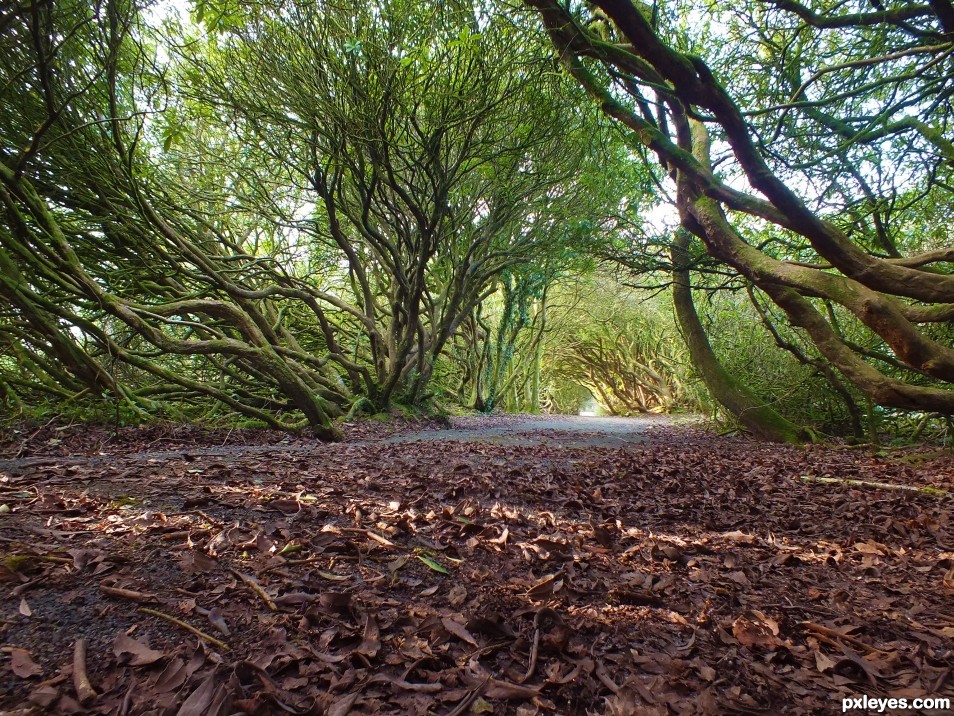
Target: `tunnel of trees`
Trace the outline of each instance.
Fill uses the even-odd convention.
[[[156,418],[302,427],[334,440],[339,418],[392,410],[576,411],[587,394],[614,415],[689,409],[724,415],[759,436],[791,443],[824,434],[872,436],[888,422],[914,435],[946,424],[954,410],[954,245],[950,233],[954,184],[954,6],[947,0],[925,2],[750,0],[733,4],[694,0],[567,2],[302,2],[16,0],[0,8],[0,398],[13,419],[102,418],[129,423]]]

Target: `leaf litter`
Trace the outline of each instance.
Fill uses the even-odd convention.
[[[563,446],[558,438],[527,446],[475,441],[377,441],[366,429],[341,445],[312,444],[297,436],[295,451],[202,453],[203,446],[222,446],[220,434],[186,432],[194,453],[158,452],[152,432],[125,434],[108,460],[71,460],[68,453],[0,472],[0,500],[11,509],[0,516],[1,574],[5,589],[0,658],[0,706],[18,714],[254,714],[628,714],[835,713],[844,696],[954,696],[954,541],[951,530],[954,461],[945,456],[912,461],[839,448],[770,446],[742,438],[718,438],[690,426],[659,426],[643,442],[622,448]],[[928,493],[804,480],[805,475],[936,488]],[[278,445],[285,437],[261,432],[255,445]],[[56,452],[74,446],[68,433],[57,438]]]

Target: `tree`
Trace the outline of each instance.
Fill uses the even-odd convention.
[[[571,384],[585,388],[608,414],[629,415],[652,412],[668,412],[678,407],[698,407],[690,383],[691,372],[685,351],[680,343],[668,300],[660,293],[628,288],[605,275],[610,267],[604,263],[596,274],[554,287],[550,313],[552,326],[546,338],[545,361],[547,382],[555,386]]]
[[[0,290],[7,303],[0,315],[0,381],[7,401],[104,397],[139,415],[173,404],[204,414],[235,411],[278,428],[308,425],[320,437],[337,437],[333,419],[354,408],[426,401],[434,363],[467,316],[495,289],[498,275],[560,248],[567,238],[561,222],[590,207],[577,177],[593,153],[593,112],[564,113],[564,94],[579,91],[554,71],[544,47],[518,42],[515,25],[481,5],[438,8],[412,3],[342,7],[277,1],[236,8],[199,2],[212,31],[203,40],[178,27],[178,45],[146,24],[135,3],[117,0],[94,4],[67,2],[17,5],[3,16],[0,104]]]
[[[755,285],[809,338],[820,355],[876,403],[892,407],[950,413],[954,410],[954,355],[947,326],[954,315],[954,279],[949,270],[954,253],[946,226],[932,224],[941,207],[950,207],[951,143],[943,137],[950,121],[952,5],[946,1],[926,4],[804,3],[781,0],[726,5],[701,2],[655,3],[651,12],[627,0],[603,0],[593,4],[611,25],[593,23],[594,13],[553,0],[526,0],[539,14],[567,69],[650,158],[673,186],[683,228],[702,241],[708,254]],[[859,350],[841,329],[839,317],[857,322],[879,340],[876,350]]]
[[[463,322],[494,289],[499,276],[562,248],[564,234],[559,224],[595,204],[584,201],[578,177],[592,148],[593,120],[584,113],[566,116],[561,96],[569,87],[551,72],[540,46],[519,42],[513,23],[501,15],[468,7],[435,7],[409,2],[385,6],[316,6],[312,3],[287,3],[280,23],[270,9],[250,11],[219,53],[188,60],[203,72],[192,90],[203,105],[221,107],[221,121],[229,124],[251,157],[241,171],[258,195],[278,186],[292,205],[271,216],[275,222],[290,221],[303,245],[338,257],[343,270],[331,292],[357,344],[351,359],[336,351],[331,355],[376,409],[386,408],[392,399],[414,404],[425,398],[435,362]]]
[[[673,284],[672,289],[673,306],[684,339],[693,363],[713,397],[753,433],[767,439],[783,442],[799,442],[803,437],[802,431],[772,407],[761,400],[747,386],[725,369],[712,348],[696,310],[692,295],[689,250],[691,235],[683,230],[674,237],[671,248]]]
[[[338,412],[335,378],[301,351],[282,323],[280,301],[292,297],[307,301],[312,294],[267,258],[248,251],[248,226],[233,222],[211,202],[200,183],[166,173],[146,117],[162,105],[166,84],[135,5],[119,0],[98,5],[76,2],[19,5],[5,16],[0,142],[0,195],[4,215],[0,227],[0,289],[10,305],[2,324],[6,344],[19,342],[29,370],[7,364],[7,391],[41,388],[59,398],[106,393],[136,412],[156,411],[156,398],[212,401],[277,427],[290,427],[274,411],[298,411],[319,437],[337,436],[329,420]]]

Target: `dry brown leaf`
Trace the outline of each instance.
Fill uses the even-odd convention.
[[[154,663],[165,656],[164,652],[152,649],[145,644],[132,638],[124,633],[119,633],[115,639],[113,645],[113,652],[117,658],[123,661],[123,656],[130,655],[130,658],[124,662],[132,666],[142,666]]]
[[[948,570],[946,571],[942,578],[942,583],[945,588],[950,589],[954,589],[954,565]]]
[[[218,689],[216,676],[212,674],[205,679],[189,696],[182,704],[179,710],[177,711],[176,716],[218,716],[211,709],[213,703],[216,699],[216,693]]]
[[[441,622],[445,629],[452,634],[460,639],[473,646],[478,646],[478,642],[476,640],[468,631],[464,625],[452,619],[446,617],[441,619]]]
[[[823,673],[834,668],[838,662],[833,660],[819,650],[815,650],[814,654],[816,667],[819,672]]]
[[[547,599],[560,590],[563,585],[562,577],[564,573],[561,571],[554,574],[546,576],[534,584],[526,593],[529,598],[535,600],[543,600]]]
[[[449,605],[455,609],[459,608],[464,604],[468,597],[468,594],[466,589],[460,585],[454,585],[449,591],[447,597]]]
[[[692,660],[691,664],[696,670],[700,677],[704,680],[708,682],[714,681],[717,675],[716,670],[698,658]]]
[[[724,533],[720,536],[724,539],[741,544],[752,544],[757,541],[757,537],[754,535],[745,533],[736,529],[735,531]]]
[[[273,598],[273,602],[277,605],[282,606],[294,606],[304,604],[308,604],[318,599],[320,595],[301,592],[289,592],[277,597]]]
[[[736,583],[742,586],[748,586],[750,583],[747,577],[743,571],[737,570],[738,571],[731,572],[726,575],[727,578]]]
[[[179,563],[179,565],[183,572],[188,575],[198,574],[212,571],[218,568],[219,564],[216,560],[200,552],[193,551],[189,551],[184,554]]]
[[[766,625],[774,636],[778,636],[780,629],[778,622],[757,609],[753,609],[752,613],[759,619],[762,624]]]
[[[21,678],[29,678],[43,674],[43,669],[33,661],[31,654],[28,650],[19,648],[12,648],[10,653],[11,659],[11,668],[14,674]]]
[[[875,540],[869,540],[863,543],[860,542],[853,545],[854,549],[862,554],[873,555],[883,555],[887,553],[887,549],[884,545],[874,541]]]
[[[740,617],[733,623],[732,634],[739,643],[748,648],[772,648],[780,643],[777,637],[778,625],[773,622],[766,622],[753,613],[749,613]]]
[[[179,658],[173,658],[159,676],[155,683],[155,689],[160,693],[167,693],[177,691],[186,681],[189,677],[189,673],[185,661]]]
[[[339,698],[330,706],[326,712],[327,716],[347,716],[358,699],[361,695],[361,691],[347,694]]]
[[[354,653],[361,654],[368,657],[375,657],[382,646],[379,638],[379,627],[373,615],[367,614],[366,618],[362,641],[355,649]]]
[[[301,509],[302,505],[298,500],[283,498],[274,500],[268,503],[268,507],[272,508],[285,514],[293,514],[299,512]]]
[[[42,708],[47,709],[52,712],[51,706],[59,698],[60,694],[59,690],[51,684],[47,683],[44,685],[40,685],[31,693],[29,698],[31,703]]]

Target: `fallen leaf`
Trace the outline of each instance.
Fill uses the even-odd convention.
[[[186,681],[189,677],[189,673],[185,661],[179,658],[174,658],[169,662],[156,681],[154,688],[160,693],[166,693],[178,690]]]
[[[717,674],[716,670],[698,658],[691,662],[692,665],[703,680],[709,682],[713,682],[716,678]]]
[[[748,586],[750,583],[747,577],[743,571],[739,570],[727,574],[726,577],[732,581],[742,586]]]
[[[832,669],[836,666],[837,662],[833,660],[819,650],[815,650],[814,654],[817,670],[822,673]]]
[[[268,507],[272,508],[285,514],[293,514],[299,512],[301,509],[301,503],[295,499],[287,499],[283,498],[274,500],[268,503]]]
[[[446,617],[441,620],[442,624],[447,631],[460,639],[473,646],[478,646],[478,643],[474,637],[469,633],[464,625],[452,619]]]
[[[460,585],[454,585],[449,591],[447,595],[448,602],[452,608],[456,609],[462,606],[467,599],[468,595],[467,590]]]
[[[738,618],[733,624],[732,633],[739,643],[751,649],[757,647],[770,648],[775,646],[780,642],[777,638],[778,626],[774,621],[768,622],[758,617],[757,613],[749,613]]]
[[[33,661],[31,654],[28,650],[15,647],[11,649],[11,667],[15,675],[21,678],[29,678],[43,674],[43,669]]]
[[[361,694],[361,692],[353,692],[339,698],[330,706],[326,712],[327,716],[346,716],[350,713],[352,708]]]
[[[417,558],[432,570],[448,576],[450,573],[448,569],[435,560],[429,557],[421,555],[417,555]]]
[[[142,666],[154,663],[165,656],[163,652],[152,649],[147,645],[128,636],[124,633],[119,633],[114,641],[113,647],[113,651],[116,657],[121,660],[126,655],[131,655],[131,657],[126,663],[132,666]]]
[[[721,535],[721,538],[741,544],[753,544],[758,538],[754,535],[737,530],[736,531],[728,532]]]
[[[179,563],[180,567],[185,574],[189,575],[202,573],[212,571],[218,567],[218,563],[215,559],[200,552],[190,551],[185,553]]]
[[[187,698],[176,713],[176,716],[218,716],[218,709],[213,710],[213,704],[217,700],[218,692],[222,687],[213,673],[203,681]]]
[[[354,653],[361,654],[368,657],[372,657],[376,656],[381,646],[379,635],[380,631],[376,620],[373,615],[369,614],[366,617],[365,626],[361,643],[355,648]]]
[[[530,599],[537,600],[544,600],[550,597],[561,589],[563,585],[562,577],[563,573],[562,571],[552,575],[548,575],[537,582],[527,591],[527,595]]]

